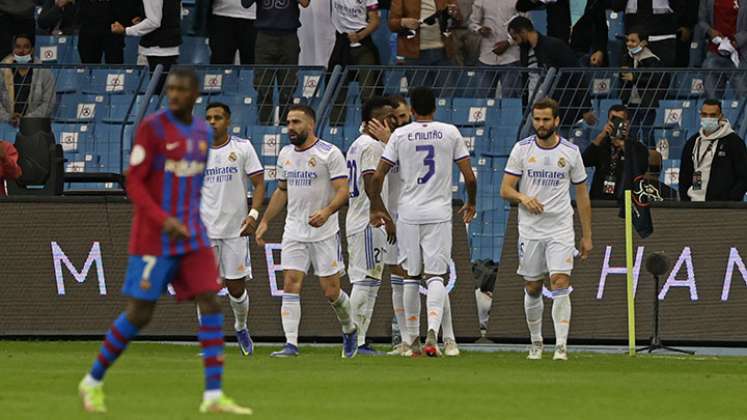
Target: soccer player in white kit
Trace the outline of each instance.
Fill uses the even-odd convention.
[[[432,89],[420,87],[411,91],[411,104],[415,121],[394,131],[388,143],[373,179],[371,193],[371,219],[374,224],[392,224],[393,220],[379,196],[386,175],[398,162],[402,187],[398,206],[399,213],[396,226],[401,262],[410,280],[423,278],[427,286],[427,300],[428,330],[423,351],[432,358],[440,354],[437,339],[441,326],[447,295],[444,279],[449,270],[452,242],[452,162],[456,162],[464,178],[469,199],[460,210],[464,223],[468,223],[475,217],[476,180],[470,164],[469,155],[464,139],[454,125],[432,121],[437,106]]]
[[[359,326],[358,337],[358,355],[377,356],[378,352],[366,343],[366,336],[373,312],[384,269],[384,259],[387,242],[387,235],[384,230],[370,225],[370,202],[367,195],[373,175],[380,160],[388,137],[377,139],[368,129],[368,124],[375,119],[379,124],[393,125],[393,107],[388,99],[381,97],[373,97],[365,103],[362,110],[363,132],[350,146],[346,156],[349,173],[349,186],[350,194],[348,210],[346,217],[346,231],[349,257],[348,274],[352,287],[350,298],[354,321]],[[389,201],[388,189],[385,185],[381,194],[383,201]],[[390,241],[394,244],[394,230]]]
[[[314,133],[316,118],[314,110],[305,105],[291,105],[287,115],[288,138],[292,144],[283,147],[278,156],[277,169],[278,186],[274,192],[256,232],[257,243],[263,245],[269,222],[280,213],[287,202],[287,212],[282,240],[281,261],[284,279],[281,313],[282,323],[287,342],[281,350],[273,353],[272,357],[292,357],[298,355],[298,330],[301,316],[300,293],[304,277],[312,266],[319,279],[325,296],[333,308],[342,326],[343,338],[343,358],[353,358],[357,352],[357,327],[352,318],[349,297],[340,287],[340,279],[345,270],[339,234],[338,210],[348,201],[348,172],[343,154],[337,147],[316,137]]]
[[[524,304],[526,317],[532,343],[528,358],[532,360],[541,360],[543,351],[542,320],[544,307],[542,293],[544,279],[549,274],[553,301],[552,314],[556,340],[554,360],[567,360],[567,340],[571,317],[570,280],[575,250],[573,214],[570,197],[570,186],[575,184],[577,207],[582,228],[580,255],[585,260],[592,249],[591,206],[586,183],[586,172],[581,154],[577,146],[559,136],[556,131],[560,122],[558,115],[558,105],[553,99],[545,98],[534,104],[532,110],[532,122],[536,134],[515,144],[509,156],[501,186],[501,197],[518,204],[519,238],[518,248],[519,262],[517,273],[526,280]]]
[[[249,141],[235,136],[229,136],[228,132],[231,122],[231,110],[227,105],[220,103],[212,103],[207,106],[206,119],[214,130],[214,140],[209,154],[202,192],[202,198],[200,212],[216,254],[221,278],[228,289],[230,305],[234,314],[235,321],[234,325],[240,350],[245,356],[253,353],[253,344],[247,325],[249,299],[245,283],[252,276],[248,234],[253,234],[262,208],[265,190],[264,183],[264,169],[254,149]],[[250,180],[253,188],[252,207],[249,211],[247,198]]]

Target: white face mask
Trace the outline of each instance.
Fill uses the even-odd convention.
[[[642,47],[639,45],[633,48],[628,48],[628,51],[631,56],[637,55],[638,54],[642,51],[643,47]]]
[[[31,54],[27,55],[21,56],[14,54],[14,61],[19,64],[27,64],[31,62],[32,58]]]
[[[701,126],[704,132],[708,134],[712,133],[719,129],[720,123],[718,118],[710,117],[702,117],[701,120]]]

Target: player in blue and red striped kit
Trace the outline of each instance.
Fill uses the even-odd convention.
[[[223,316],[216,295],[221,288],[217,264],[200,215],[201,190],[212,131],[203,119],[192,117],[193,106],[199,95],[197,76],[191,70],[173,69],[166,80],[168,109],[147,117],[138,128],[127,175],[127,191],[134,208],[129,250],[130,256],[123,292],[129,299],[126,310],[115,321],[107,334],[91,370],[80,383],[79,390],[86,412],[106,412],[102,381],[105,373],[126,348],[128,344],[151,319],[157,301],[170,283],[173,287],[178,301],[195,300],[202,313],[198,336],[201,345],[205,376],[205,390],[200,411],[251,414],[250,409],[239,406],[222,394],[223,355],[224,351]]]

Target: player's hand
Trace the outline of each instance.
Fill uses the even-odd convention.
[[[492,32],[491,28],[484,26],[480,28],[479,28],[478,32],[481,36],[485,37],[489,37],[492,33]]]
[[[532,214],[538,215],[543,213],[544,207],[535,197],[523,196],[520,201],[520,205],[521,204]]]
[[[507,40],[503,40],[503,41],[496,42],[493,47],[492,52],[497,55],[501,55],[507,51],[511,46],[509,42]]]
[[[601,51],[595,51],[590,57],[590,62],[591,66],[593,66],[597,67],[602,65],[603,63],[604,57],[604,53]]]
[[[183,224],[175,217],[170,217],[165,220],[163,227],[163,230],[171,239],[175,240],[184,239],[188,239],[190,235],[187,227]]]
[[[359,43],[361,39],[358,33],[354,32],[350,32],[352,33],[347,33],[347,36],[349,40],[351,45]]]
[[[268,230],[268,225],[263,219],[258,225],[255,232],[255,237],[256,243],[260,246],[264,246],[265,244],[264,236],[265,234]]]
[[[142,18],[140,17],[134,17],[131,21],[133,25],[136,25],[142,21]]]
[[[388,142],[392,132],[388,124],[389,123],[383,123],[375,119],[373,119],[368,122],[366,127],[369,132],[373,137],[382,142],[386,143]]]
[[[589,256],[593,247],[593,245],[591,239],[586,237],[582,237],[581,241],[581,245],[580,256],[582,260],[586,260]]]
[[[112,33],[120,35],[125,34],[125,29],[123,25],[117,21],[111,24],[111,31]]]
[[[462,207],[458,212],[458,213],[462,215],[464,224],[468,224],[474,220],[476,214],[476,210],[475,205],[470,204],[466,202]]]
[[[394,223],[390,215],[384,210],[380,210],[370,209],[370,218],[369,222],[371,226],[378,227],[384,226],[387,222],[394,224]]]
[[[257,225],[257,221],[254,217],[247,215],[247,216],[242,224],[240,234],[242,236],[248,236],[256,232]]]
[[[331,213],[326,207],[313,213],[309,218],[309,224],[313,227],[320,227],[324,225],[331,214]]]
[[[401,25],[402,27],[407,29],[416,30],[420,27],[420,23],[418,19],[412,18],[402,18],[401,21]]]

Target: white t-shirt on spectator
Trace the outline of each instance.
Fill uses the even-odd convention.
[[[356,32],[367,27],[367,12],[373,10],[378,10],[378,0],[331,0],[332,14],[332,22],[337,32],[342,33],[347,33]]]
[[[253,3],[250,8],[244,8],[241,4],[241,0],[214,0],[213,3],[212,14],[218,16],[255,20],[256,18],[256,3]]]

